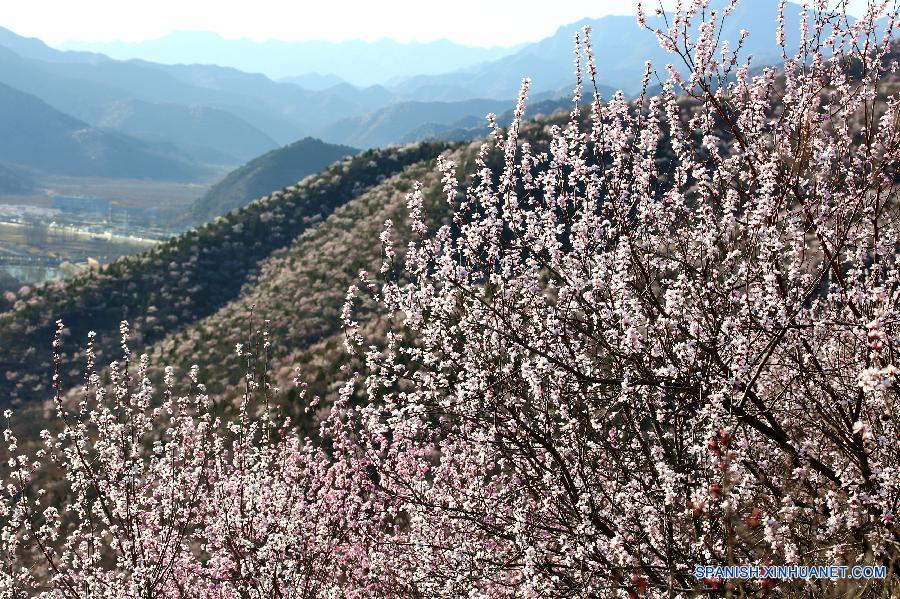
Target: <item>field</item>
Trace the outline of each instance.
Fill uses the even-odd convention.
[[[138,252],[171,235],[170,222],[208,189],[213,181],[198,183],[179,183],[159,181],[65,177],[47,177],[42,180],[42,188],[29,195],[0,195],[0,268],[21,283],[34,283],[72,274],[90,262],[107,263],[121,256]],[[109,209],[103,213],[73,210],[59,210],[54,205],[54,196],[97,197],[108,201]]]
[[[54,176],[43,179],[44,187],[49,195],[77,195],[105,197],[118,205],[140,207],[155,207],[163,210],[180,208],[188,205],[204,194],[212,184],[226,174],[224,170],[211,180],[200,183],[182,183],[162,181],[123,179],[83,178]]]
[[[34,223],[27,224],[7,222],[0,222],[0,267],[19,281],[25,283],[39,282],[74,273],[80,265],[86,266],[91,261],[107,263],[121,256],[139,252],[155,244],[155,240],[114,235],[95,235],[73,227],[51,226]]]

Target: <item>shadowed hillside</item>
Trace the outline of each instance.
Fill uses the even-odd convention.
[[[346,146],[328,144],[314,138],[305,138],[282,148],[265,153],[230,173],[221,181],[215,185],[193,205],[189,217],[191,223],[201,223],[226,213],[233,209],[243,207],[253,199],[264,195],[274,190],[280,189],[322,169],[339,159],[356,154],[359,150]]]
[[[50,381],[50,343],[57,318],[68,324],[62,367],[68,385],[76,382],[81,349],[90,329],[98,333],[100,360],[114,359],[119,321],[130,320],[137,345],[149,344],[216,311],[239,294],[240,288],[257,277],[260,261],[292,242],[301,233],[325,219],[340,206],[408,166],[433,157],[447,147],[442,144],[421,144],[389,150],[374,150],[344,160],[294,186],[276,192],[226,216],[174,238],[145,253],[131,256],[67,280],[40,285],[18,296],[0,298],[0,394],[4,403],[21,399],[45,397]]]

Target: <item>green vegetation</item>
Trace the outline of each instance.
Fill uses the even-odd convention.
[[[242,369],[235,351],[236,343],[245,343],[252,314],[257,328],[268,320],[268,328],[275,342],[270,353],[270,370],[276,385],[285,390],[285,400],[290,401],[290,382],[295,367],[301,368],[313,394],[328,396],[336,390],[338,367],[347,358],[340,329],[340,312],[348,286],[357,280],[361,270],[377,274],[382,261],[381,248],[377,241],[387,219],[392,220],[396,239],[402,244],[411,237],[407,224],[406,197],[417,181],[421,182],[430,214],[441,214],[446,207],[434,159],[428,159],[415,164],[340,207],[319,226],[308,229],[288,247],[278,251],[262,263],[257,277],[241,291],[240,295],[212,314],[190,326],[173,332],[147,350],[154,364],[172,364],[182,375],[195,363],[204,365],[203,379],[209,389],[225,397],[240,396]],[[463,172],[473,172],[477,146],[462,147],[449,155]],[[376,332],[383,327],[376,321],[369,326]]]
[[[221,215],[233,209],[245,206],[252,200],[275,190],[291,184],[309,175],[320,171],[330,164],[344,157],[356,154],[358,150],[345,146],[328,144],[314,138],[306,138],[281,148],[267,152],[228,174],[224,179],[215,185],[193,205],[188,218],[191,224],[202,223]]]
[[[307,229],[290,245],[273,253],[259,266],[258,275],[241,289],[239,294],[213,313],[185,327],[174,329],[161,340],[145,347],[153,365],[171,365],[183,376],[194,363],[204,365],[200,377],[215,396],[237,402],[243,390],[241,359],[235,353],[235,345],[249,343],[248,332],[267,327],[274,342],[269,351],[269,371],[274,385],[280,389],[279,402],[302,427],[309,427],[317,420],[305,413],[305,406],[295,402],[296,392],[291,382],[298,367],[309,387],[307,397],[321,396],[323,407],[329,406],[350,372],[339,315],[349,285],[357,281],[361,270],[376,276],[382,263],[382,250],[378,240],[387,219],[393,221],[392,236],[400,261],[406,243],[413,238],[408,226],[407,196],[419,181],[431,226],[450,216],[433,155],[403,170],[336,209],[320,226]],[[467,185],[476,169],[475,159],[481,141],[462,146],[448,146],[444,154],[457,165],[459,179]],[[538,151],[545,150],[551,126],[561,123],[567,115],[526,123],[520,135]],[[368,304],[362,304],[356,314],[370,339],[380,339],[389,323]]]
[[[422,144],[401,148],[369,151],[334,164],[321,173],[159,245],[153,249],[72,278],[41,285],[14,296],[0,298],[0,395],[4,403],[45,397],[50,384],[50,343],[58,317],[68,325],[61,363],[64,385],[77,385],[81,350],[89,330],[97,331],[100,362],[114,359],[118,354],[118,329],[121,319],[130,320],[137,346],[149,345],[213,313],[238,296],[243,286],[252,284],[260,273],[260,262],[330,216],[334,210],[411,165],[430,159],[448,147],[444,144]]]

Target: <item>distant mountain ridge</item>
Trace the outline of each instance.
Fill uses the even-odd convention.
[[[187,106],[202,105],[229,111],[282,143],[295,139],[302,134],[301,127],[282,112],[295,102],[294,93],[302,96],[303,90],[287,84],[281,84],[286,96],[279,105],[273,99],[237,93],[231,90],[200,86],[187,81],[162,67],[151,63],[108,61],[92,63],[77,62],[71,63],[46,61],[22,57],[8,48],[0,48],[0,82],[34,95],[63,112],[90,123],[97,123],[104,115],[109,105],[117,101],[137,99],[155,103],[173,103]]]
[[[465,117],[451,124],[427,123],[409,132],[402,141],[406,143],[415,143],[425,141],[436,141],[449,142],[470,141],[486,137],[490,134],[490,129],[485,119],[479,119],[472,117]],[[526,123],[536,120],[545,120],[553,117],[559,113],[571,111],[573,104],[570,98],[563,96],[556,98],[528,102],[524,119]],[[514,119],[514,109],[511,108],[496,116],[496,123],[502,127],[508,127]]]
[[[153,103],[132,99],[111,103],[98,122],[99,126],[116,130],[153,143],[175,143],[197,161],[218,164],[231,165],[245,161],[264,153],[278,146],[277,142],[245,121],[224,110],[203,106],[188,106],[164,103]]]
[[[411,131],[427,123],[447,124],[465,116],[484,117],[483,101],[464,99],[455,104],[435,103],[428,105],[405,99],[382,85],[359,88],[343,82],[315,92],[291,83],[273,81],[264,76],[213,65],[166,65],[136,60],[124,62],[112,60],[70,61],[61,59],[69,54],[45,47],[37,53],[59,61],[23,57],[7,47],[0,47],[0,81],[44,100],[54,108],[95,126],[110,127],[149,141],[167,142],[201,161],[220,163],[231,158],[235,165],[280,144],[287,144],[310,134],[328,142],[367,147],[399,142]],[[490,110],[504,110],[515,98],[515,88],[499,102],[492,100]],[[215,141],[207,135],[211,132],[209,120],[217,120]],[[402,108],[387,108],[404,103],[415,110],[405,113]],[[347,129],[354,126],[362,128],[359,133]],[[246,153],[239,152],[240,145],[246,145]],[[275,143],[267,145],[266,137]]]
[[[28,58],[58,62],[101,62],[110,60],[107,56],[98,53],[77,51],[69,52],[60,52],[50,47],[39,39],[21,36],[8,29],[0,27],[0,46],[7,47],[21,56]]]
[[[192,180],[210,173],[187,159],[162,150],[121,133],[95,128],[53,108],[37,98],[0,83],[0,156],[1,161],[53,173],[72,175],[129,178],[152,178],[170,180]]]
[[[12,33],[4,38],[0,35],[0,82],[38,97],[58,110],[93,125],[110,124],[107,118],[123,103],[138,103],[144,108],[154,103],[153,112],[171,109],[170,119],[175,123],[184,118],[184,111],[202,107],[231,113],[233,127],[220,129],[219,136],[231,136],[230,144],[242,143],[248,125],[279,145],[290,143],[309,134],[316,134],[323,126],[341,119],[375,110],[395,101],[396,97],[383,87],[356,88],[345,83],[332,86],[326,90],[312,91],[290,83],[273,81],[263,75],[247,73],[231,68],[212,65],[165,65],[142,61],[91,60],[87,61],[70,60],[69,54],[45,46],[34,52],[38,40],[23,42]],[[180,138],[167,139],[189,153],[208,143],[201,134],[185,140],[192,128],[178,130]],[[43,55],[41,59],[22,56],[10,47],[32,47],[31,55]],[[240,155],[234,164],[247,159],[247,155]],[[234,155],[234,147],[223,153]]]
[[[300,75],[281,78],[278,81],[291,83],[310,90],[319,91],[327,89],[337,85],[346,84],[348,83],[336,75],[330,74],[323,74],[315,72]]]
[[[656,69],[663,70],[666,64],[676,62],[673,57],[660,47],[654,34],[639,27],[634,16],[609,15],[598,19],[585,19],[560,27],[555,34],[538,42],[526,45],[513,54],[491,61],[439,75],[422,75],[408,79],[392,87],[392,91],[400,96],[411,96],[423,100],[452,101],[474,96],[486,98],[509,98],[525,75],[533,79],[533,92],[553,90],[570,84],[573,76],[572,53],[575,33],[585,26],[592,27],[592,42],[599,72],[598,81],[606,90],[620,89],[631,95],[638,92],[646,60],[651,60]],[[776,61],[781,57],[775,34],[779,0],[752,0],[739,3],[732,14],[726,19],[721,38],[737,43],[742,28],[752,32],[745,42],[742,57],[752,55],[756,66]],[[800,5],[790,2],[785,6],[785,26],[788,38],[788,51],[792,52],[796,47],[801,10]],[[647,23],[652,27],[665,27],[664,20],[650,13]],[[713,0],[710,8],[720,10],[727,4],[727,0]]]
[[[164,62],[174,62],[176,49],[182,51],[180,62],[214,62],[236,64],[248,71],[247,65],[282,64],[288,81],[309,90],[326,91],[337,77],[356,84],[381,84],[393,95],[395,102],[416,101],[454,102],[479,98],[512,100],[523,76],[532,77],[535,93],[559,89],[571,81],[573,34],[586,25],[592,26],[594,48],[600,72],[600,83],[604,89],[622,89],[629,95],[637,92],[645,59],[651,59],[659,70],[672,61],[651,32],[639,29],[634,16],[609,15],[598,19],[586,19],[561,26],[553,35],[539,41],[512,48],[474,49],[444,41],[406,45],[388,40],[377,42],[350,41],[336,44],[323,42],[251,42],[247,40],[226,40],[215,34],[196,32],[174,33],[158,40],[136,43],[93,44],[69,42],[60,46],[69,49],[104,51],[115,57],[140,56]],[[744,55],[752,54],[757,65],[776,60],[780,53],[775,41],[775,28],[778,0],[756,0],[740,3],[726,22],[722,37],[737,41],[741,28],[753,32],[745,44]],[[786,27],[789,34],[789,51],[793,49],[802,8],[795,2],[786,4]],[[663,20],[651,15],[647,20],[652,26],[663,26]],[[722,10],[727,0],[713,0],[711,8]],[[269,64],[252,56],[268,56]],[[347,75],[362,70],[365,76]]]
[[[368,114],[339,121],[322,130],[322,137],[326,139],[334,139],[357,147],[368,148],[383,146],[400,140],[423,124],[447,125],[466,118],[484,121],[484,117],[491,112],[500,112],[508,108],[512,102],[508,100],[472,99],[455,102],[402,102],[390,105]]]
[[[502,57],[513,52],[515,48],[498,47],[484,48],[463,45],[445,40],[405,43],[387,39],[370,42],[354,40],[344,42],[271,40],[260,42],[244,39],[226,39],[212,32],[177,31],[158,39],[139,42],[115,42],[99,43],[69,41],[59,45],[60,49],[96,52],[119,60],[140,59],[165,64],[216,64],[235,68],[252,73],[263,73],[275,80],[314,72],[331,74],[359,86],[385,83],[395,78],[453,70]]]

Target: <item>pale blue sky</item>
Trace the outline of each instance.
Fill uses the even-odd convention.
[[[538,40],[551,34],[561,25],[586,17],[596,18],[609,14],[634,14],[635,0],[451,0],[444,2],[428,0],[19,0],[4,3],[0,24],[20,34],[37,37],[53,45],[67,40],[94,41],[126,40],[134,41],[158,38],[173,30],[193,30],[214,31],[227,38],[300,40],[311,39],[338,41],[349,39],[372,40],[387,37],[402,41],[427,41],[443,38],[478,46],[507,45]],[[856,10],[866,5],[866,0],[850,0]],[[654,0],[645,0],[645,6],[655,6]]]

